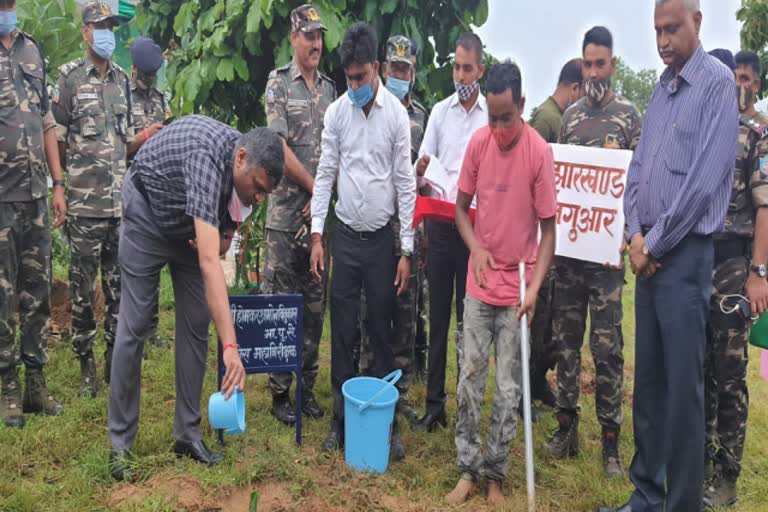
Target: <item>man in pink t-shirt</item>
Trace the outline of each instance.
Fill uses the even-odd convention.
[[[521,74],[517,65],[507,62],[496,65],[490,72],[487,82],[488,125],[475,132],[466,151],[458,184],[456,224],[470,252],[464,315],[464,354],[458,388],[458,410],[455,439],[461,479],[446,499],[453,505],[465,501],[484,477],[488,482],[488,501],[493,505],[503,504],[501,484],[507,475],[509,450],[515,434],[517,415],[516,408],[521,396],[520,318],[527,312],[529,323],[534,314],[537,294],[554,257],[556,200],[553,157],[548,144],[521,119],[524,103],[521,90]],[[492,343],[495,344],[496,385],[486,449],[481,452],[479,427]],[[518,265],[525,261],[528,284],[527,292],[521,303]],[[468,213],[473,197],[477,197],[477,218],[473,229]],[[542,241],[537,241],[539,228]]]

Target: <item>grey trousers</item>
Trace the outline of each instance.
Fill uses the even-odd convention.
[[[455,440],[457,451],[457,463],[463,479],[477,481],[483,477],[489,480],[502,481],[507,478],[510,449],[516,432],[517,406],[520,400],[522,374],[520,329],[515,307],[500,307],[487,304],[467,295],[464,300],[464,350],[457,394],[458,407]],[[480,421],[488,374],[492,345],[494,345],[495,373],[495,387],[490,421],[485,450],[481,450]]]
[[[188,242],[169,240],[161,234],[149,206],[128,175],[122,187],[123,219],[120,229],[119,257],[122,285],[122,296],[113,356],[108,425],[112,449],[130,449],[135,439],[138,427],[141,381],[141,369],[144,344],[150,334],[154,300],[158,293],[161,268],[168,264],[172,279],[175,304],[175,380],[176,394],[174,436],[177,440],[192,442],[201,440],[200,423],[201,419],[200,404],[206,361],[210,315],[205,296],[205,291],[196,253],[189,247]]]

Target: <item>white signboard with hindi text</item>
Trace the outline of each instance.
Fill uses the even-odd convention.
[[[619,252],[624,234],[625,219],[623,209],[623,199],[626,187],[627,173],[632,157],[632,151],[585,147],[581,146],[552,144],[555,163],[555,182],[558,204],[556,219],[556,255],[599,263],[620,264]]]

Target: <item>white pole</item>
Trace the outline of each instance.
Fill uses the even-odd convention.
[[[531,412],[531,398],[529,366],[529,332],[527,315],[523,315],[521,322],[521,347],[522,369],[523,403],[523,413],[525,441],[526,471],[527,492],[528,500],[528,512],[535,512],[535,490],[533,442]],[[519,266],[520,289],[521,305],[526,293],[525,263],[521,262]]]

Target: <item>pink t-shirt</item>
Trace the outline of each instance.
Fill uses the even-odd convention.
[[[556,216],[557,206],[554,178],[554,163],[551,149],[542,137],[525,123],[520,140],[512,150],[501,152],[488,126],[476,131],[466,149],[458,185],[460,191],[477,198],[477,214],[474,231],[480,246],[489,251],[496,263],[496,270],[489,271],[485,288],[480,288],[474,277],[472,258],[470,256],[467,283],[467,294],[485,303],[497,306],[513,306],[519,299],[519,262],[526,261],[526,281],[531,279],[537,256],[539,220]]]

